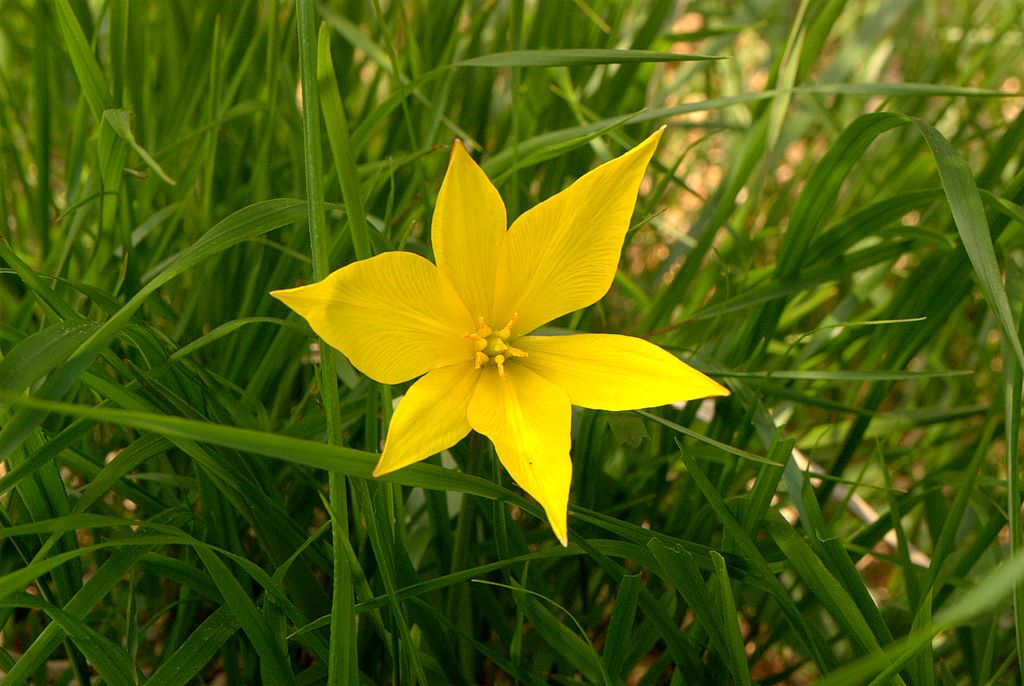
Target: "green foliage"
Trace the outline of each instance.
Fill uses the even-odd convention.
[[[1020,438],[1024,321],[1024,118],[1020,93],[1021,3],[702,1],[491,2],[169,2],[0,0],[0,672],[4,683],[227,684],[981,684],[1020,683],[1023,651]],[[555,323],[556,330],[608,331],[648,337],[730,386],[731,398],[620,415],[575,409],[569,548],[560,548],[537,507],[501,471],[486,442],[472,435],[443,455],[377,480],[369,477],[400,388],[379,387],[325,348],[267,292],[307,282],[356,259],[398,247],[430,256],[430,219],[453,138],[462,139],[498,185],[513,217],[664,124],[670,125],[642,192],[614,288],[602,302]]]

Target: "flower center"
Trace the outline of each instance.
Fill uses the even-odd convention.
[[[500,378],[505,376],[504,366],[505,362],[514,357],[526,357],[528,353],[510,345],[511,327],[518,316],[514,314],[512,318],[503,328],[496,330],[488,325],[482,316],[478,318],[478,327],[476,332],[464,336],[473,341],[474,349],[474,361],[477,370],[488,363],[496,364]]]

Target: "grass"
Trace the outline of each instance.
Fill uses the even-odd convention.
[[[1020,433],[1024,324],[1024,124],[1018,56],[1024,36],[1021,3],[887,2],[668,2],[331,2],[164,3],[0,0],[0,638],[0,670],[5,684],[750,684],[1019,684],[1024,660],[1021,535]],[[574,410],[570,547],[558,546],[539,508],[502,472],[487,441],[472,435],[443,455],[380,479],[369,479],[399,388],[376,385],[325,348],[267,292],[311,281],[351,261],[394,248],[429,255],[430,218],[453,138],[461,137],[497,184],[513,217],[664,124],[669,126],[638,203],[614,288],[602,302],[555,323],[559,329],[624,333],[650,338],[730,386],[730,398],[627,413]]]

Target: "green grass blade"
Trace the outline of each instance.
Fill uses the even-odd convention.
[[[718,60],[722,57],[639,50],[596,49],[577,48],[573,49],[538,49],[505,51],[464,59],[456,63],[456,66],[485,67],[546,67],[618,64],[628,64],[658,62],[676,62]]]
[[[112,317],[79,346],[62,367],[50,377],[36,393],[39,398],[57,399],[64,397],[81,375],[99,356],[121,328],[125,326],[151,293],[188,269],[236,244],[302,218],[306,213],[306,205],[300,201],[282,199],[253,204],[234,213],[216,225],[190,248],[166,260],[152,270],[146,284]],[[41,422],[46,414],[31,410],[23,410],[15,415],[0,431],[0,458],[7,456],[23,443],[33,428]]]
[[[313,0],[299,0],[297,4],[297,23],[303,104],[303,137],[307,198],[310,206],[309,227],[313,274],[314,280],[322,280],[330,273],[329,246],[324,208],[321,127],[320,88],[326,86],[327,114],[341,116],[344,133],[333,134],[347,136],[347,124],[333,78],[328,79],[321,72],[325,53],[329,65],[330,41],[326,29],[320,30],[319,43],[315,30],[315,14]],[[331,509],[333,569],[330,652],[328,674],[330,681],[353,681],[358,677],[358,663],[355,648],[356,622],[352,573],[342,539],[349,535],[348,519],[349,509],[346,480],[338,474],[331,473],[329,479],[329,505]],[[327,426],[327,443],[339,446],[342,437],[335,355],[325,354],[321,356],[320,375]],[[354,162],[349,158],[349,167],[339,170],[348,211],[350,229],[357,256],[368,257],[365,226],[355,229],[363,219],[361,208],[355,218],[352,213],[354,200],[349,194],[359,195],[354,186]],[[328,344],[320,339],[321,350],[330,351]],[[327,120],[328,125],[337,123]]]
[[[920,131],[934,155],[939,174],[956,226],[985,296],[1019,364],[1024,366],[1024,348],[1019,337],[1000,272],[992,240],[992,233],[985,215],[982,201],[973,176],[965,160],[933,126],[918,118],[911,118],[910,122]]]
[[[349,133],[349,123],[338,87],[330,50],[330,36],[326,24],[322,24],[318,35],[317,76],[318,87],[322,96],[323,117],[335,166],[337,170],[356,259],[365,259],[371,256],[365,212],[362,201],[354,151]]]
[[[630,648],[629,641],[635,619],[641,582],[639,574],[624,574],[621,579],[609,623],[602,654],[605,669],[612,678],[619,678],[622,674],[625,657]]]
[[[55,6],[58,22],[68,49],[69,55],[84,96],[96,121],[100,123],[104,111],[115,106],[107,82],[76,17],[67,0],[57,0]]]
[[[196,552],[203,562],[211,577],[242,629],[249,637],[259,656],[261,670],[266,683],[280,684],[284,686],[296,683],[294,675],[290,668],[283,642],[283,637],[275,636],[275,631],[256,607],[237,579],[215,553],[203,547],[195,547]]]
[[[125,650],[105,637],[73,615],[35,596],[20,592],[0,600],[0,607],[16,606],[37,609],[47,614],[86,656],[104,682],[119,686],[135,686],[136,676],[131,666],[129,658]]]
[[[238,620],[227,606],[221,606],[202,622],[181,646],[177,648],[145,682],[145,686],[184,686],[193,681],[204,667],[221,649],[224,643],[237,632],[240,626]]]
[[[724,558],[713,550],[710,557],[715,568],[714,579],[717,585],[717,596],[721,606],[720,611],[721,623],[723,627],[723,635],[727,652],[722,656],[737,683],[746,686],[752,685],[747,659],[745,642],[740,632],[739,618],[732,590],[732,584]]]
[[[265,432],[146,412],[86,406],[41,400],[0,392],[0,400],[13,404],[55,413],[64,413],[179,438],[220,445],[244,452],[278,458],[296,464],[332,471],[352,477],[369,478],[378,458],[377,454],[342,446],[336,446]],[[488,480],[429,464],[421,463],[379,478],[378,481],[443,490],[455,491],[510,502],[540,516],[539,507]]]

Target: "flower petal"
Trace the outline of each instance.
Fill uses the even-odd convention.
[[[382,455],[373,473],[374,476],[380,476],[422,460],[454,445],[470,431],[467,410],[480,373],[469,360],[458,364],[433,370],[415,382],[400,401],[392,418]]]
[[[434,265],[421,256],[406,252],[386,252],[371,258],[353,263],[334,272],[318,283],[270,293],[307,320],[315,332],[329,344],[343,353],[363,373],[379,382],[393,384],[409,380],[436,368],[472,359],[472,343],[462,336],[475,330],[475,322],[452,287]]]
[[[502,323],[518,313],[512,334],[527,333],[557,317],[589,305],[602,298],[611,285],[634,208],[640,182],[662,134],[660,129],[635,148],[587,173],[568,188],[523,213],[508,230],[496,276],[494,319]]]
[[[493,440],[499,459],[516,482],[542,505],[555,535],[563,545],[567,545],[567,509],[572,470],[569,454],[570,445],[571,411],[569,400],[561,389],[517,363],[506,365],[504,378],[499,376],[495,367],[487,366],[482,371],[469,407],[468,418],[472,428]]]
[[[449,166],[438,196],[432,223],[432,242],[437,265],[453,285],[474,317],[490,317],[493,298],[495,273],[500,246],[507,229],[505,206],[498,192],[482,170],[466,151],[461,142],[456,140],[452,147]]]
[[[515,359],[516,366],[525,366],[562,388],[567,394],[572,404],[593,409],[622,410],[645,408],[704,397],[728,395],[727,389],[658,346],[638,338],[608,334],[577,334],[562,336],[526,336],[515,340],[516,346],[527,352],[529,356]]]

